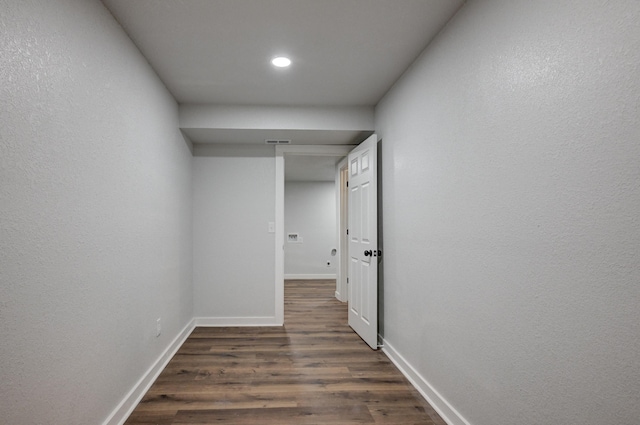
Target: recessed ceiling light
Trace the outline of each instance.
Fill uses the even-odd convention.
[[[287,67],[291,65],[291,61],[288,57],[280,56],[278,57],[273,58],[271,62],[274,66],[282,68]]]

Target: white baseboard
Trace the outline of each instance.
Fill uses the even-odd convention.
[[[335,274],[285,274],[283,279],[300,280],[317,280],[336,279],[337,275]]]
[[[103,423],[103,425],[122,425],[127,419],[144,396],[171,359],[186,340],[194,329],[194,320],[191,320],[164,351],[134,386]]]
[[[276,318],[272,316],[270,317],[195,317],[194,320],[195,326],[208,327],[239,327],[262,326],[282,326],[282,323],[277,323]]]
[[[397,352],[387,341],[383,341],[384,346],[382,350],[387,356],[436,411],[448,425],[471,425],[447,400],[434,389],[432,385],[413,368],[400,353]]]

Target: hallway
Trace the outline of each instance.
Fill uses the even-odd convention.
[[[182,425],[215,423],[236,424],[402,424],[441,425],[445,424],[381,351],[373,352],[347,325],[347,306],[334,298],[335,280],[304,281],[285,281],[285,327],[219,328],[196,328],[125,423],[132,424]]]

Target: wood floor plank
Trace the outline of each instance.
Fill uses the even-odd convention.
[[[173,425],[176,413],[178,409],[151,411],[144,411],[137,408],[129,417],[126,423],[134,425]]]
[[[280,425],[284,423],[297,424],[312,424],[316,425],[327,424],[339,424],[343,425],[360,424],[370,424],[375,423],[367,407],[362,404],[351,406],[328,409],[323,407],[302,407],[258,409],[234,409],[209,411],[205,410],[185,410],[178,412],[174,420],[173,425],[190,425],[219,423],[232,424],[239,424]]]
[[[334,298],[335,281],[285,281],[285,327],[196,328],[145,395],[125,424],[137,425],[254,424],[329,424],[446,425],[440,417],[407,381],[383,353],[371,350],[347,325],[347,307]]]

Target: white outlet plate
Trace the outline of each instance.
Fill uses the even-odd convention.
[[[297,233],[288,233],[287,236],[287,242],[290,243],[301,243],[302,241],[302,237]]]

